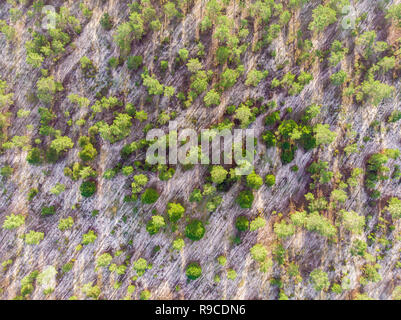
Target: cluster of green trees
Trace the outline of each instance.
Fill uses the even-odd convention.
[[[297,76],[295,75],[291,72],[286,73],[280,81],[276,78],[273,79],[271,84],[272,88],[280,87],[284,88],[288,90],[288,94],[292,96],[300,94],[306,85],[310,83],[313,79],[312,75],[304,71],[303,71]]]
[[[208,212],[211,213],[217,210],[217,209],[220,205],[222,201],[222,197],[217,193],[217,188],[213,185],[209,184],[205,184],[203,188],[203,192],[199,189],[194,189],[189,198],[189,201],[192,202],[201,203],[205,203],[205,207]],[[224,167],[223,170],[225,170]]]
[[[59,11],[59,13],[55,13],[56,27],[54,28],[50,28],[46,33],[42,33],[32,30],[31,33],[33,39],[26,42],[25,45],[27,53],[26,62],[36,68],[40,68],[47,57],[53,58],[53,61],[59,59],[65,51],[65,46],[71,43],[72,37],[80,33],[82,28],[79,20],[73,15],[71,15],[68,8],[62,6]]]
[[[93,77],[96,75],[97,69],[94,64],[87,56],[83,56],[80,60],[80,66],[82,71],[86,78],[87,77]]]
[[[144,67],[141,75],[142,83],[150,96],[177,97],[187,107],[200,95],[206,107],[219,106],[224,91],[234,87],[240,77],[246,75],[244,86],[257,87],[270,73],[266,70],[259,72],[260,66],[245,71],[240,58],[247,49],[249,41],[249,15],[253,20],[263,39],[255,42],[254,51],[271,43],[288,24],[294,12],[309,0],[290,0],[285,5],[269,0],[257,0],[252,2],[238,25],[224,13],[228,1],[211,0],[206,5],[206,11],[200,27],[201,32],[212,34],[218,44],[214,57],[216,70],[206,70],[204,64],[205,46],[199,41],[197,56],[186,48],[179,49],[174,68],[186,66],[190,74],[189,91],[176,93],[175,87],[164,85]],[[341,181],[341,174],[330,171],[328,162],[316,160],[307,169],[312,179],[311,190],[333,187],[325,197],[306,193],[306,211],[293,212],[289,218],[279,219],[272,227],[280,242],[272,250],[273,257],[281,265],[286,265],[286,252],[281,242],[295,234],[299,227],[335,241],[338,229],[355,234],[362,234],[366,226],[365,217],[352,210],[343,210],[349,192],[358,185],[363,170],[354,167],[346,183]],[[334,41],[329,52],[316,51],[311,41],[299,32],[294,37],[301,52],[297,61],[301,70],[309,70],[303,63],[327,59],[330,66],[334,69],[330,78],[333,85],[343,87],[346,95],[355,97],[356,101],[377,105],[394,94],[395,88],[375,79],[378,72],[383,76],[397,67],[397,60],[387,43],[377,40],[376,31],[367,31],[358,35],[355,44],[362,57],[352,77],[338,67],[350,51],[339,40]],[[232,116],[213,126],[219,130],[239,126],[246,128],[269,107],[271,108],[265,119],[266,130],[262,137],[268,148],[279,146],[283,164],[292,163],[299,144],[306,150],[333,143],[337,136],[328,124],[314,123],[321,111],[321,105],[313,104],[308,106],[298,122],[291,118],[292,107],[283,116],[274,101],[260,107],[258,102],[249,99],[237,106],[227,107],[225,116]],[[99,93],[92,107],[91,121],[103,111],[115,111],[112,123],[102,120],[88,129],[88,136],[81,135],[78,142],[80,148],[79,157],[82,161],[65,168],[65,174],[75,180],[83,179],[79,187],[82,197],[92,197],[97,190],[96,173],[88,163],[97,157],[96,134],[113,144],[130,136],[134,118],[142,124],[152,115],[144,110],[137,111],[133,104],[127,102],[124,113],[122,102],[115,96],[106,97]],[[41,140],[36,140],[37,147],[30,147],[28,137],[16,135],[8,146],[28,148],[27,162],[34,165],[55,161],[74,146],[72,139],[54,128],[56,116],[54,105],[56,94],[64,88],[45,69],[37,83],[37,97],[44,106],[39,106],[40,123],[39,134],[51,138],[47,150],[40,149]],[[186,13],[188,1],[167,2],[159,10],[148,0],[129,4],[130,11],[129,21],[118,26],[114,38],[130,70],[139,70],[143,64],[143,56],[129,56],[133,41],[142,39],[149,30],[158,31],[165,25]],[[265,183],[269,188],[275,185],[276,177],[269,173],[265,178],[254,172],[243,178],[234,177],[233,168],[215,165],[210,167],[210,177],[201,189],[194,189],[188,200],[213,213],[222,202],[221,193],[237,182],[245,184],[235,200],[242,209],[252,209],[254,194]],[[147,146],[147,142],[143,139],[126,144],[121,151],[122,161],[104,173],[104,179],[112,179],[119,172],[131,179],[132,195],[125,201],[140,200],[145,205],[153,204],[160,198],[156,188],[146,188],[149,181],[145,171],[157,172],[161,181],[170,180],[174,175],[176,169],[165,165],[151,166],[143,161],[127,162],[134,152]],[[57,27],[44,34],[32,32],[33,40],[26,42],[27,62],[35,68],[40,68],[48,57],[55,60],[59,59],[73,38],[81,29],[81,23],[63,6],[56,15]],[[399,150],[387,149],[368,158],[365,185],[373,198],[380,198],[377,183],[390,177],[389,161],[400,157]],[[164,217],[154,210],[145,228],[152,235],[165,231],[168,221],[176,231],[178,222],[183,220],[187,208],[184,203],[168,202]],[[336,22],[342,7],[348,2],[329,0],[313,9],[310,31],[321,32]],[[302,71],[298,75],[288,72],[281,79],[273,78],[272,88],[280,87],[287,90],[289,95],[298,95],[313,79],[312,74]],[[367,254],[367,242],[360,240],[353,240],[350,253],[370,260],[363,268],[362,284],[380,281],[379,268]],[[7,84],[0,80],[0,142],[9,123],[6,111],[13,103],[13,93],[7,93]],[[206,221],[186,218],[185,236],[194,242],[204,238]],[[266,220],[260,216],[252,220],[245,216],[235,218],[235,226],[239,232],[254,231],[266,226]],[[125,274],[127,265],[112,264],[113,256],[105,252],[96,259],[96,268],[107,268],[118,275]],[[267,248],[260,243],[250,249],[251,256],[266,272],[271,266]],[[319,268],[310,272],[310,282],[316,291],[326,291],[330,285],[327,273]],[[394,219],[401,219],[401,199],[392,196],[384,209]],[[4,220],[3,229],[14,230],[25,224],[25,216],[12,214]],[[86,76],[94,76],[97,71],[93,62],[86,55],[80,59],[81,68]],[[194,280],[203,275],[199,263],[190,263],[186,269],[187,279]],[[71,104],[86,109],[90,104],[90,99],[71,93],[68,97]],[[27,244],[39,244],[44,238],[44,233],[31,231],[22,236]],[[401,5],[392,5],[386,15],[399,27],[401,19]],[[82,290],[87,297],[98,299],[101,290],[89,282]],[[140,277],[151,265],[141,257],[134,264],[134,269]],[[158,116],[156,126],[164,126],[176,113],[164,110]],[[75,223],[72,217],[60,219],[58,227],[60,231],[71,229]],[[113,19],[105,12],[100,23],[105,30],[113,29]],[[13,39],[13,29],[0,19],[0,32]],[[34,275],[24,280],[23,296],[33,290]],[[82,245],[87,245],[94,242],[98,236],[92,231],[83,235]],[[172,243],[173,250],[181,251],[185,243],[180,234]],[[299,267],[291,263],[288,268],[291,277],[299,279]],[[90,20],[92,11],[81,2],[80,7],[83,16]],[[65,189],[65,185],[57,184],[49,192],[59,196]],[[42,207],[42,215],[54,215],[56,211],[54,206]],[[159,60],[162,75],[170,69],[167,60]],[[12,167],[4,166],[0,173],[6,177],[12,175]],[[114,56],[109,62],[110,67],[115,67],[124,61]],[[335,225],[327,213],[332,209],[337,210],[337,220]],[[227,269],[227,279],[234,279],[238,276],[234,269]],[[344,150],[347,155],[358,151],[355,143]],[[18,119],[27,118],[31,111],[20,109]],[[332,292],[339,294],[343,291],[341,285],[333,284]],[[396,122],[401,117],[395,110],[388,120]],[[142,290],[140,299],[150,299],[150,291]],[[272,283],[282,288],[282,279],[276,277]],[[32,188],[27,198],[32,199],[39,191]],[[218,259],[223,267],[228,260],[223,256]],[[143,133],[152,128],[153,124],[146,124]],[[280,299],[289,298],[280,290]],[[399,296],[400,290],[396,289],[392,295]],[[79,119],[82,126],[86,123],[84,119]],[[19,13],[13,10],[14,19]]]
[[[98,153],[96,149],[91,142],[90,138],[86,136],[81,136],[79,139],[78,143],[80,148],[82,148],[82,149],[79,153],[79,157],[80,157],[82,161],[86,162],[91,161],[95,159]]]
[[[11,216],[6,216],[2,226],[3,229],[10,230],[16,229],[23,225],[25,222],[25,216],[24,216],[21,214],[16,215],[14,214],[9,215]]]
[[[336,13],[337,12],[328,6],[319,5],[318,7],[314,9],[312,15],[313,19],[311,23],[309,25],[309,29],[315,31],[322,31],[327,27],[337,21]]]
[[[14,94],[12,93],[7,93],[8,91],[8,87],[7,82],[0,79],[0,112],[1,110],[0,117],[0,147],[2,147],[3,143],[7,141],[7,129],[10,125],[9,118],[10,118],[12,113],[8,112],[8,108],[13,104],[13,100]]]
[[[95,124],[94,129],[96,133],[99,133],[102,138],[112,143],[120,141],[129,136],[131,131],[132,121],[132,117],[125,113],[117,113],[117,114],[111,125],[110,125],[103,121],[100,121]]]
[[[162,95],[162,94],[166,97],[170,98],[171,97],[175,94],[175,88],[171,86],[167,86],[163,85],[156,79],[155,75],[149,76],[148,72],[144,71],[141,76],[142,76],[143,81],[143,85],[147,88],[149,95]]]
[[[46,104],[52,104],[54,101],[54,97],[56,93],[64,90],[64,89],[61,83],[55,81],[53,77],[49,76],[50,77],[43,77],[39,79],[36,86],[37,86],[37,96],[40,101]]]
[[[157,15],[157,10],[149,0],[143,0],[140,2],[134,2],[129,5],[131,13],[130,11],[129,21],[123,23],[118,26],[114,38],[115,42],[120,48],[122,55],[128,55],[131,50],[131,45],[133,41],[139,40],[150,30],[155,32],[159,31],[162,27],[161,17]],[[165,22],[181,16],[181,12],[176,8],[176,3],[168,1],[163,7],[164,20]],[[111,23],[109,17],[104,16],[102,21],[102,26],[109,30]],[[181,1],[180,3],[181,9],[185,9],[187,1]]]
[[[389,179],[390,168],[384,165],[391,159],[396,160],[400,157],[400,150],[396,149],[386,149],[379,153],[374,154],[367,160],[367,169],[365,183],[366,188],[371,191],[371,196],[374,198],[380,198],[380,193],[377,189],[377,184],[381,181]]]
[[[394,56],[383,56],[383,53],[390,52],[390,47],[387,42],[381,41],[377,41],[377,35],[375,31],[366,31],[356,38],[355,43],[363,59],[360,63],[356,64],[356,70],[354,79],[358,78],[357,76],[361,74],[363,69],[367,70],[366,76],[361,83],[352,82],[344,89],[343,93],[347,96],[355,96],[356,101],[369,103],[375,106],[379,105],[384,99],[391,98],[395,91],[394,87],[375,79],[376,73],[381,72],[383,75],[396,66]],[[329,60],[333,66],[343,59],[344,55],[348,53],[348,49],[342,48],[339,41],[335,41],[332,46],[332,52]],[[331,77],[334,84],[339,85],[343,84],[347,76],[343,70]]]
[[[9,25],[6,21],[2,20],[0,20],[0,33],[2,33],[5,37],[8,42],[10,42],[14,41],[16,36],[16,32],[15,28]]]
[[[323,146],[331,144],[336,138],[337,134],[329,129],[329,125],[325,124],[316,124],[314,127],[308,124],[310,121],[320,114],[321,105],[313,104],[306,108],[305,112],[302,118],[303,123],[298,124],[292,119],[280,121],[280,113],[277,111],[270,113],[265,120],[266,126],[271,128],[279,123],[277,131],[269,130],[265,131],[262,138],[268,148],[279,145],[281,152],[281,159],[284,165],[293,161],[297,147],[296,141],[300,143],[306,151],[321,145]]]

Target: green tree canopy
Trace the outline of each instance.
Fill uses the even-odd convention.
[[[197,263],[192,263],[188,265],[186,269],[186,274],[189,280],[195,280],[201,276],[202,272],[201,266]]]
[[[171,222],[176,222],[180,219],[181,219],[183,215],[185,212],[185,208],[179,203],[174,203],[170,202],[172,203],[168,203],[167,207],[167,211],[169,218]]]
[[[212,182],[216,184],[220,184],[224,182],[228,174],[227,170],[225,170],[222,166],[218,165],[219,166],[213,166],[211,173]]]
[[[250,250],[251,255],[254,260],[259,262],[263,262],[266,258],[268,253],[266,247],[261,244],[255,244]]]
[[[157,234],[160,230],[162,228],[165,226],[165,222],[163,217],[158,215],[154,215],[156,216],[152,216],[151,220],[148,223],[146,227],[146,230],[152,235]]]
[[[196,220],[193,220],[187,225],[185,230],[186,236],[190,239],[194,241],[198,241],[198,240],[202,239],[205,233],[205,228],[203,224],[200,220],[194,219]]]

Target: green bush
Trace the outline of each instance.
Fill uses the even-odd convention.
[[[57,91],[62,91],[63,89],[62,84],[55,81],[54,81],[53,77],[43,77],[38,80],[37,85],[37,95],[38,99],[42,101],[44,103],[48,104],[52,103],[54,99],[54,95],[55,95]]]
[[[80,187],[80,191],[82,196],[88,198],[95,194],[97,188],[96,187],[96,183],[92,181],[86,181],[82,183]]]
[[[250,250],[251,255],[254,260],[259,262],[263,262],[266,259],[267,255],[267,251],[266,247],[261,244],[255,244]]]
[[[189,280],[195,280],[201,276],[202,272],[201,266],[197,263],[192,263],[188,265],[186,269],[186,274]]]
[[[219,264],[219,265],[224,266],[225,266],[227,262],[227,258],[223,255],[222,255],[218,257],[217,260]]]
[[[249,221],[246,216],[241,216],[236,219],[236,228],[240,231],[247,231],[249,228]]]
[[[98,299],[101,293],[101,291],[99,287],[97,285],[93,286],[92,287],[92,283],[87,283],[82,287],[82,291],[85,295],[87,298]]]
[[[184,248],[185,244],[184,240],[181,238],[177,238],[177,239],[173,241],[173,249],[177,251],[181,251]]]
[[[59,223],[58,228],[60,231],[64,231],[70,229],[74,225],[74,221],[72,217],[69,217],[65,219],[60,219]]]
[[[388,200],[388,204],[385,208],[391,215],[394,220],[400,219],[401,217],[401,200],[395,197],[393,197]]]
[[[254,198],[252,191],[248,190],[245,190],[241,192],[240,193],[236,200],[240,207],[244,209],[250,209],[252,206]]]
[[[203,198],[202,194],[200,189],[194,189],[194,190],[191,194],[189,200],[191,202],[201,202]]]
[[[141,67],[143,60],[142,56],[129,56],[127,60],[127,66],[129,70],[137,70]]]
[[[277,111],[269,115],[265,118],[265,125],[268,126],[275,125],[279,120],[280,122],[280,113],[281,112]]]
[[[271,187],[275,185],[276,181],[276,177],[274,175],[270,174],[268,174],[265,178],[265,182],[268,187]]]
[[[330,78],[333,84],[337,86],[343,85],[347,77],[347,73],[345,71],[341,70],[340,71],[331,75]]]
[[[119,58],[115,57],[113,57],[109,59],[108,64],[110,68],[115,69],[120,63]]]
[[[392,20],[396,23],[397,27],[401,27],[401,4],[393,4],[388,10],[386,17],[387,19],[391,19]]]
[[[13,174],[14,170],[11,166],[7,165],[3,167],[0,170],[0,175],[6,178],[10,177]]]
[[[55,207],[54,206],[50,206],[48,207],[43,207],[41,211],[42,216],[46,216],[53,215],[56,213]]]
[[[228,48],[224,46],[221,46],[217,49],[216,54],[216,58],[218,62],[220,65],[224,65],[227,60],[230,56],[231,54],[231,50]]]
[[[294,159],[295,157],[295,153],[297,149],[297,147],[289,142],[285,141],[286,142],[281,143],[281,160],[284,165],[287,164],[291,163]]]
[[[151,235],[157,234],[160,230],[162,228],[165,226],[165,222],[163,217],[158,215],[154,215],[156,216],[152,216],[151,220],[147,223],[146,229],[149,233]]]
[[[108,253],[104,253],[97,258],[96,262],[96,266],[99,267],[105,267],[109,266],[112,260],[112,256]]]
[[[17,215],[11,214],[10,216],[6,216],[5,220],[3,224],[2,228],[8,230],[12,230],[17,228],[21,226],[25,223],[25,217],[22,215],[21,214]]]
[[[71,139],[67,136],[59,136],[51,142],[51,149],[55,150],[58,153],[64,152],[68,150],[69,149],[73,148],[74,144]]]
[[[255,231],[262,228],[266,225],[266,221],[265,219],[261,217],[256,217],[250,224],[250,231]]]
[[[107,12],[105,13],[104,13],[100,21],[101,26],[106,30],[109,31],[112,29],[113,25],[113,24],[112,20],[110,16]]]
[[[79,157],[84,161],[90,161],[94,159],[97,155],[98,153],[91,143],[87,143],[83,148],[81,152],[80,150]]]
[[[40,232],[36,232],[32,230],[30,232],[24,235],[25,243],[29,245],[36,245],[40,243],[44,238],[44,233]]]
[[[320,291],[324,290],[328,288],[330,284],[327,273],[319,269],[314,269],[310,274],[310,278],[312,285],[316,291]]]
[[[29,190],[28,197],[28,201],[31,201],[39,192],[40,191],[36,188],[32,188]]]
[[[138,276],[140,276],[144,275],[147,269],[150,269],[151,266],[148,264],[147,260],[143,258],[140,258],[134,262],[133,269],[137,272]]]
[[[274,231],[278,237],[280,239],[284,239],[290,237],[294,234],[296,229],[294,225],[290,223],[286,223],[284,220],[279,223],[275,223],[274,227]]]
[[[164,60],[163,60],[161,61],[160,62],[160,67],[163,73],[164,72],[168,69],[168,61]]]
[[[259,71],[255,69],[252,69],[248,74],[244,85],[256,87],[260,82],[262,80],[268,76],[268,71]]]
[[[32,165],[38,165],[42,163],[42,152],[39,148],[33,147],[28,153],[27,158],[27,162]]]
[[[167,207],[167,211],[170,221],[174,223],[181,219],[183,215],[185,212],[185,208],[179,203],[168,203]]]
[[[266,144],[267,148],[270,148],[276,146],[277,142],[277,139],[275,135],[272,131],[267,131],[263,134],[262,138],[263,140]]]
[[[143,290],[140,295],[140,300],[149,300],[151,296],[151,292],[148,290]]]
[[[203,224],[200,220],[195,220],[197,219],[193,220],[187,225],[185,230],[186,236],[190,239],[194,241],[198,241],[198,240],[202,239],[205,233],[205,228]]]
[[[84,234],[83,233],[82,239],[82,243],[83,245],[87,245],[93,243],[97,238],[97,236],[93,230],[89,230],[88,233]]]
[[[57,196],[64,192],[65,190],[65,185],[61,183],[56,183],[56,185],[54,187],[50,189],[50,193],[55,195]]]
[[[153,188],[149,188],[145,190],[146,191],[142,194],[141,199],[142,203],[145,204],[152,204],[156,202],[158,200],[159,196],[158,192],[154,189]]]
[[[225,170],[222,166],[218,165],[220,166],[214,166],[211,171],[211,174],[212,182],[216,184],[220,184],[224,182],[228,174],[227,170]]]
[[[310,23],[309,28],[310,30],[323,31],[326,27],[330,25],[337,21],[336,15],[336,11],[330,8],[325,6],[320,5],[315,9],[313,11],[313,21]]]
[[[260,188],[263,184],[263,180],[260,176],[255,173],[251,173],[251,174],[247,176],[247,186],[252,189],[256,190],[260,189]]]
[[[227,272],[227,278],[230,280],[235,280],[237,278],[237,274],[235,270],[231,269],[228,269]]]
[[[183,48],[179,50],[179,55],[182,61],[185,62],[188,60],[189,55],[189,51],[187,49]]]
[[[117,113],[115,118],[112,124],[110,125],[103,121],[96,123],[97,128],[102,138],[109,141],[113,143],[120,141],[129,136],[131,132],[132,121],[132,117],[127,114],[123,113]]]
[[[207,108],[208,107],[215,105],[216,106],[220,104],[220,95],[216,90],[212,89],[205,95],[204,100],[204,102]]]
[[[122,173],[123,175],[128,177],[134,173],[134,168],[131,166],[126,166],[122,168]]]

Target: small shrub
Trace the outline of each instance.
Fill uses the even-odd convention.
[[[241,216],[236,219],[236,228],[240,231],[247,231],[249,228],[249,221],[245,216]]]
[[[93,230],[89,230],[89,232],[85,234],[83,234],[82,239],[82,243],[83,245],[87,245],[92,243],[97,239],[97,235],[95,234]]]
[[[56,213],[55,207],[54,206],[50,206],[48,207],[43,207],[41,211],[42,216],[46,216],[53,215]]]
[[[107,31],[110,31],[113,27],[113,23],[111,18],[109,14],[107,13],[108,12],[104,13],[100,21],[101,26]]]
[[[4,228],[2,229],[11,230],[16,229],[23,225],[25,222],[25,217],[22,215],[17,215],[11,214],[10,216],[6,216],[5,220],[2,227]]]
[[[139,69],[141,67],[143,60],[142,56],[129,56],[127,60],[127,66],[129,70],[133,70],[135,71]]]

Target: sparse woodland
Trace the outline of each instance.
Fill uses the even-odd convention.
[[[332,300],[401,299],[401,37],[401,1],[384,0],[147,0],[125,1],[99,0],[9,0],[0,2],[0,299],[127,299],[266,299],[281,300],[328,299]],[[255,129],[255,170],[245,177],[234,174],[238,165],[152,165],[146,161],[146,152],[151,143],[145,138],[150,129],[162,129],[169,140],[169,121],[176,121],[179,129]],[[201,148],[193,147],[188,151],[195,157],[202,158]]]

